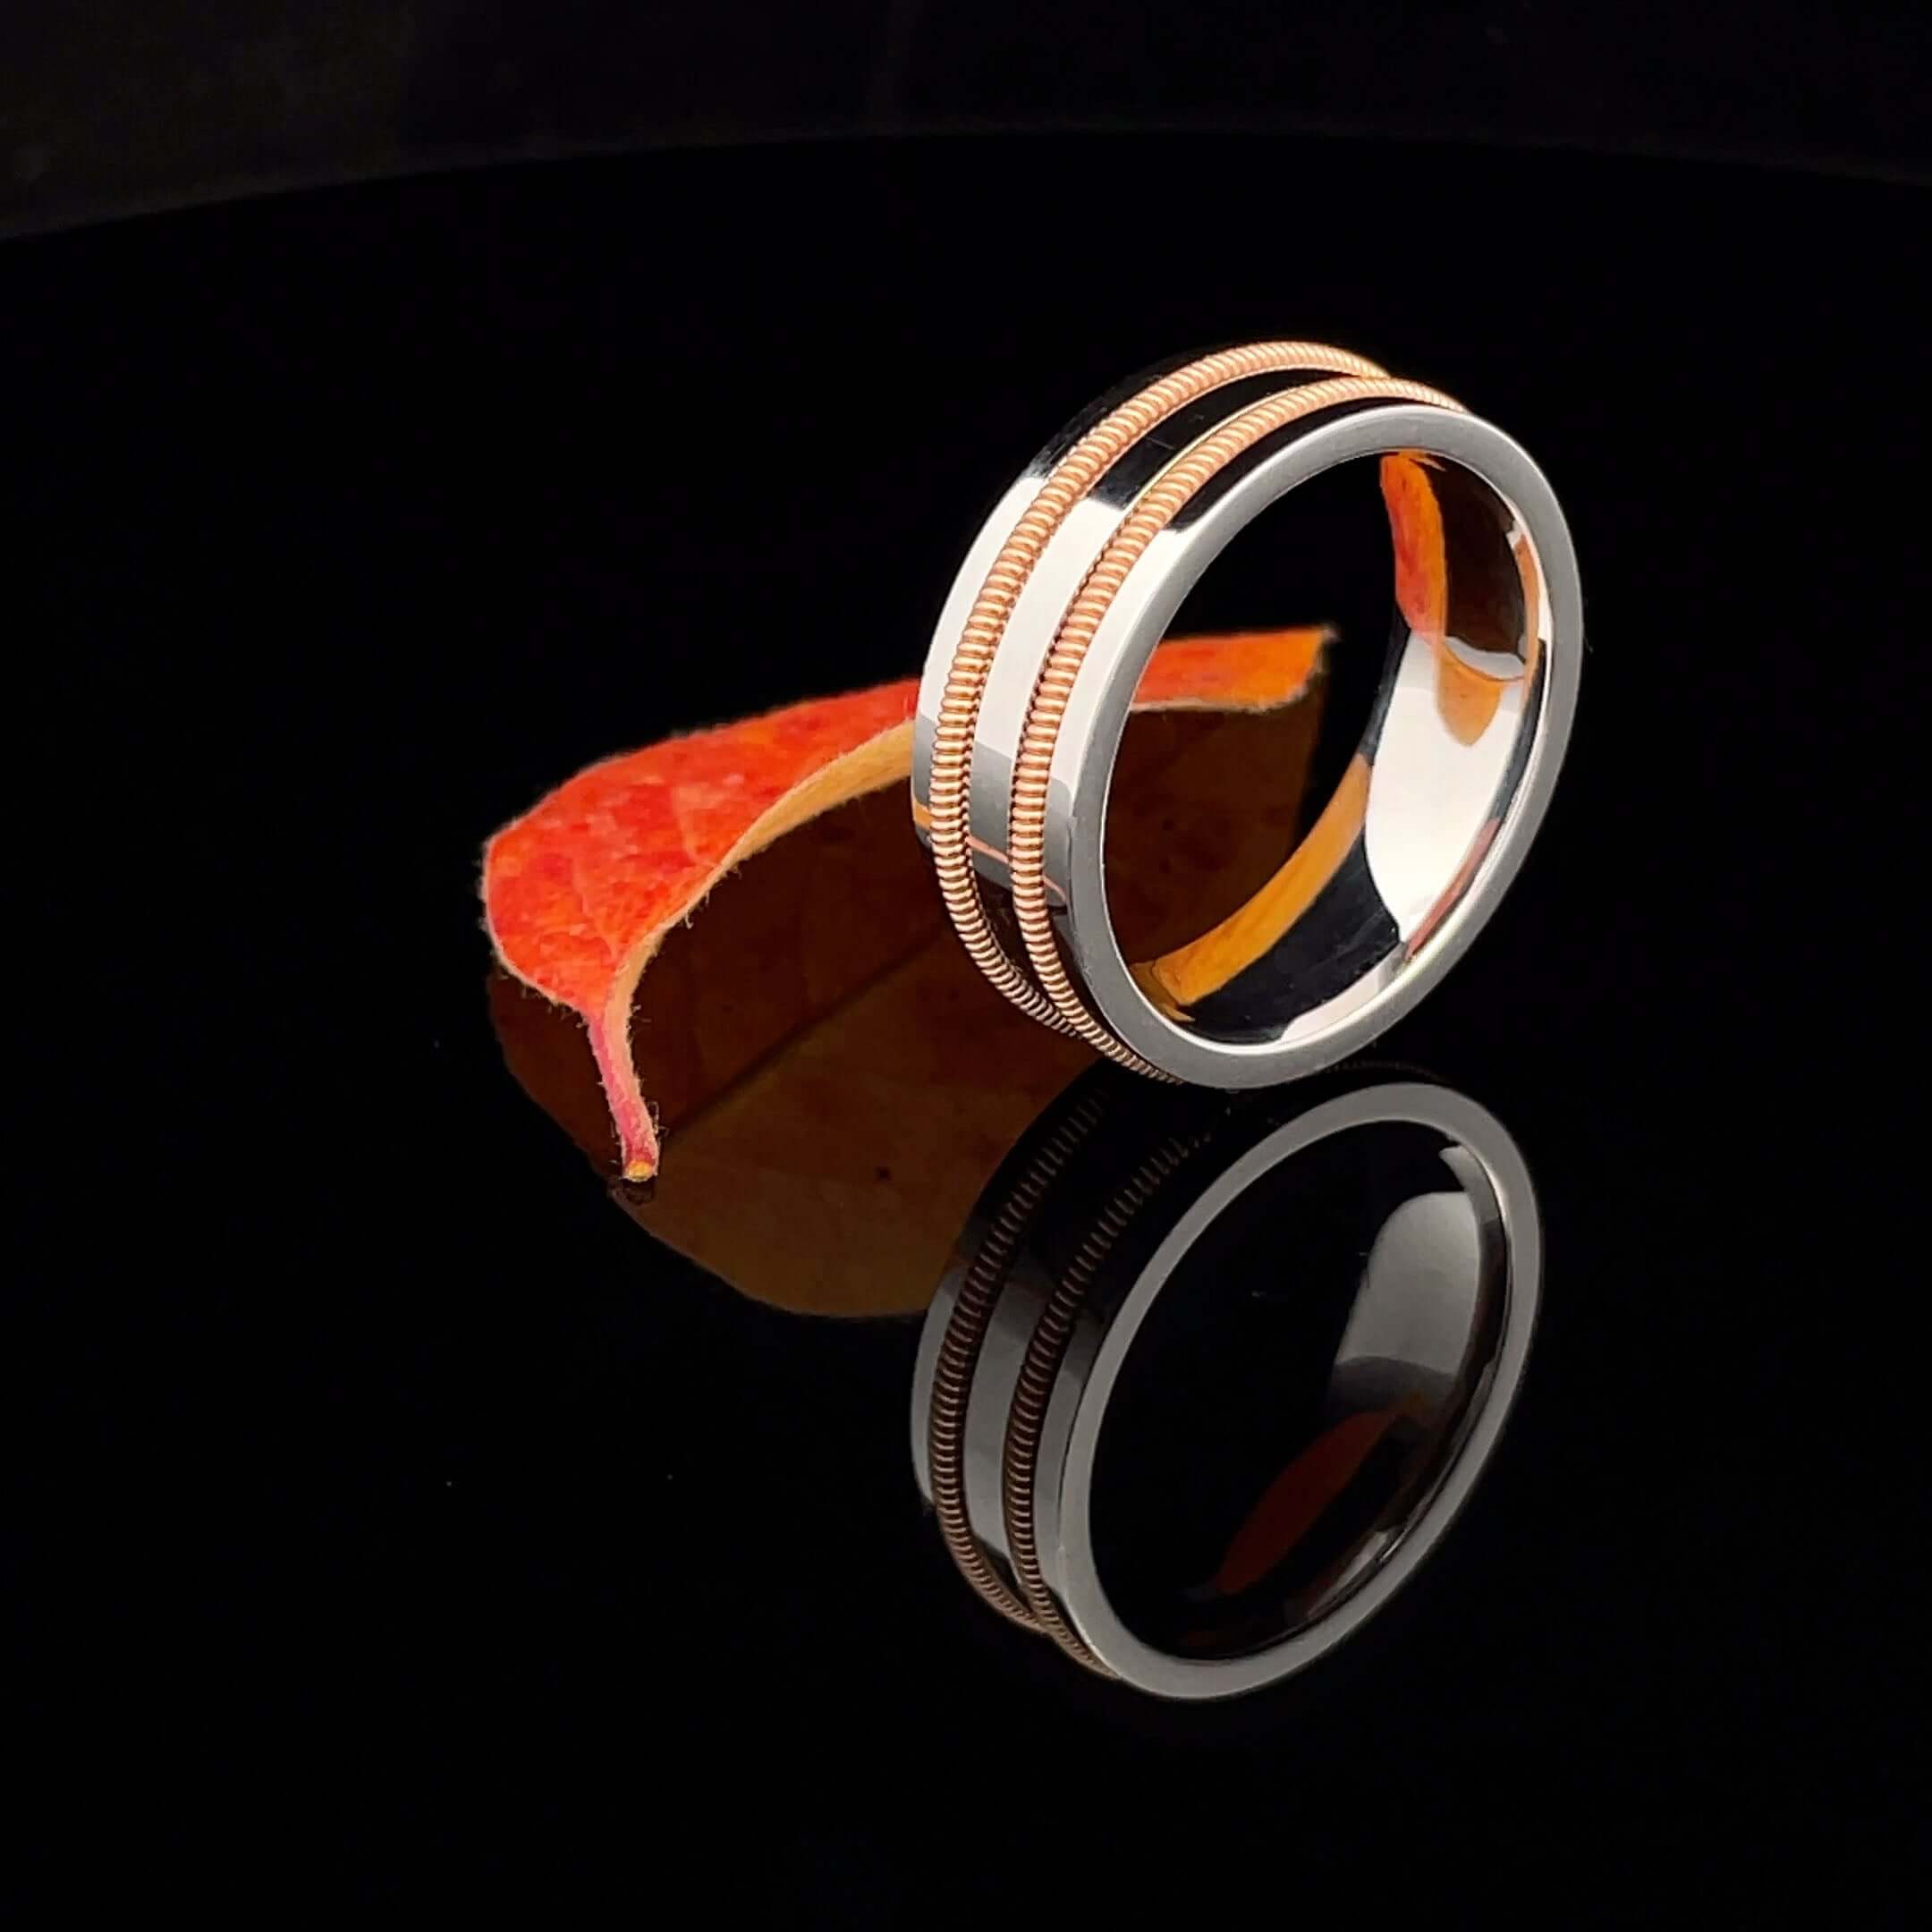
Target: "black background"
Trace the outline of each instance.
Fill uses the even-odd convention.
[[[694,144],[946,132],[1231,131],[1442,139],[1742,161],[1923,181],[1932,168],[1932,21],[1919,0],[1360,0],[1354,5],[1219,0],[1139,10],[1091,0],[1044,6],[1023,0],[824,0],[786,7],[758,0],[92,0],[83,8],[11,8],[0,21],[0,234],[286,186],[502,160]]]
[[[22,1157],[27,1324],[8,1366],[54,1412],[21,1454],[21,1739],[69,1889],[127,1877],[273,1905],[331,1891],[610,1896],[632,1910],[910,1922],[1035,1912],[1044,1886],[1088,1914],[1307,1912],[1417,1885],[1454,1922],[1515,1897],[1547,1922],[1635,1884],[1655,1907],[1719,1915],[1803,1872],[1868,1919],[1898,1910],[1910,1784],[1886,1618],[1903,1542],[1865,1436],[1911,1381],[1889,1345],[1914,1273],[1876,1177],[1907,1056],[1899,902],[1916,865],[1888,792],[1924,597],[1915,191],[1868,182],[1530,152],[1174,135],[773,148],[557,165],[335,191],[11,244],[0,258],[6,335],[18,1037],[34,1127]],[[1548,1216],[1546,1315],[1522,1409],[1477,1506],[1389,1625],[1275,1704],[1197,1720],[1092,1685],[979,1611],[921,1514],[904,1451],[913,1327],[791,1318],[745,1302],[653,1246],[504,1072],[484,1007],[479,842],[584,760],[674,729],[913,669],[959,548],[990,498],[1054,423],[1128,371],[1186,346],[1289,331],[1343,342],[1451,389],[1524,439],[1563,494],[1583,560],[1591,640],[1570,767],[1527,871],[1470,958],[1386,1045],[1501,1114],[1530,1156]]]

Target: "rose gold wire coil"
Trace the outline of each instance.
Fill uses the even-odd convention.
[[[936,1360],[928,1423],[928,1484],[944,1542],[963,1576],[996,1610],[1024,1627],[1038,1628],[1032,1610],[1006,1587],[989,1563],[970,1521],[963,1479],[962,1446],[970,1390],[995,1304],[1004,1286],[1009,1268],[1047,1191],[1100,1119],[1104,1109],[1097,1099],[1089,1096],[1055,1131],[997,1211],[988,1231],[966,1268]]]
[[[935,1359],[926,1422],[928,1487],[946,1548],[962,1574],[981,1597],[1014,1624],[1049,1637],[1072,1657],[1102,1677],[1113,1677],[1060,1614],[1040,1565],[1034,1512],[1034,1484],[1042,1430],[1055,1380],[1094,1279],[1125,1230],[1163,1185],[1207,1140],[1206,1133],[1171,1138],[1141,1160],[1125,1182],[1112,1189],[1035,1319],[1002,1434],[1000,1504],[1010,1565],[1020,1593],[1006,1584],[973,1530],[965,1492],[963,1445],[972,1388],[995,1312],[1017,1255],[1031,1236],[1042,1205],[1109,1112],[1106,1096],[1089,1092],[1063,1117],[1002,1197],[966,1267]]]
[[[1146,488],[1090,570],[1070,606],[1036,684],[1013,775],[1008,857],[1013,909],[1032,973],[1060,1028],[1140,1072],[1153,1071],[1120,1042],[1076,995],[1056,944],[1047,902],[1044,860],[1046,802],[1055,747],[1074,682],[1098,628],[1136,563],[1196,493],[1232,461],[1287,425],[1325,409],[1352,402],[1411,402],[1461,411],[1455,400],[1427,386],[1385,377],[1325,380],[1301,386],[1246,410],[1176,459]]]
[[[975,599],[953,656],[936,714],[927,803],[935,872],[949,919],[969,954],[995,987],[1023,1011],[1055,1030],[1076,1033],[1107,1057],[1143,1073],[1165,1079],[1063,992],[1064,973],[1055,957],[1052,979],[1039,982],[1006,953],[987,916],[970,847],[970,775],[975,729],[987,678],[1015,604],[1047,544],[1072,508],[1124,452],[1167,417],[1215,389],[1251,376],[1317,369],[1370,379],[1385,374],[1377,363],[1346,351],[1306,341],[1258,343],[1208,355],[1164,377],[1115,409],[1080,439],[1048,475],[1002,547]],[[1038,961],[1029,945],[1032,973],[1039,973]]]
[[[1035,1513],[1035,1487],[1041,1436],[1053,1390],[1094,1277],[1126,1228],[1152,1196],[1201,1143],[1170,1140],[1149,1157],[1096,1219],[1035,1324],[1013,1396],[1002,1447],[1002,1504],[1004,1528],[1012,1567],[1035,1621],[1070,1657],[1105,1677],[1114,1675],[1090,1650],[1063,1617],[1045,1578],[1039,1559]]]

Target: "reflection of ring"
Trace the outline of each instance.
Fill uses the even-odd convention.
[[[1346,1088],[1294,1110],[1125,1097],[1119,1075],[1102,1072],[1071,1089],[1021,1140],[982,1197],[925,1324],[912,1404],[914,1466],[960,1569],[992,1604],[1096,1671],[1158,1695],[1197,1700],[1248,1692],[1292,1674],[1346,1637],[1398,1589],[1464,1504],[1502,1431],[1527,1359],[1540,1285],[1540,1222],[1523,1157],[1494,1116],[1446,1088],[1405,1081]]]
[[[981,970],[1022,1009],[1137,1071],[1224,1089],[1267,1085],[1301,1075],[1355,1050],[1414,1004],[1470,943],[1517,868],[1548,802],[1570,729],[1580,670],[1580,590],[1568,530],[1549,484],[1515,442],[1437,392],[1388,377],[1361,357],[1306,343],[1263,343],[1191,361],[1089,411],[1038,457],[996,506],[972,545],[944,608],[920,687],[912,801],[953,926]],[[1138,680],[1183,599],[1238,532],[1287,493],[1338,465],[1377,458],[1396,549],[1394,639],[1374,709],[1352,764],[1301,844],[1238,909],[1180,947],[1131,963],[1116,936],[1103,866],[1103,835],[1116,755]]]

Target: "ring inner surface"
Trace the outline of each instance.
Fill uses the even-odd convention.
[[[1125,1358],[1098,1436],[1090,1503],[1096,1574],[1116,1615],[1139,1640],[1166,1655],[1213,1661],[1252,1654],[1322,1620],[1376,1572],[1417,1521],[1482,1407],[1504,1335],[1509,1258],[1492,1191],[1477,1157],[1453,1139],[1414,1123],[1382,1123],[1344,1130],[1297,1154],[1247,1189],[1211,1224],[1169,1277]]]
[[[1488,483],[1451,459],[1404,451],[1328,470],[1292,491],[1235,535],[1181,605],[1168,636],[1224,640],[1228,651],[1253,653],[1278,636],[1283,652],[1308,653],[1308,626],[1326,626],[1313,676],[1297,699],[1281,703],[1279,681],[1253,708],[1148,711],[1130,724],[1109,784],[1104,858],[1110,917],[1140,990],[1173,1022],[1233,1043],[1294,1042],[1315,1038],[1376,997],[1419,958],[1470,887],[1521,788],[1542,701],[1548,617],[1535,548],[1516,512]]]

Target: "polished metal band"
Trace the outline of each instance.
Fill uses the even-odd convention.
[[[1326,1064],[1365,1043],[1414,1003],[1467,946],[1515,870],[1546,808],[1567,738],[1580,672],[1582,614],[1574,555],[1554,493],[1521,447],[1439,392],[1386,375],[1363,358],[1312,343],[1272,341],[1194,360],[1097,407],[1046,449],[1004,496],[972,544],[941,615],[920,687],[912,779],[913,810],[957,935],[992,984],[1030,1015],[1140,1072],[1228,1089],[1274,1084]],[[1233,996],[1191,1011],[1122,953],[1107,906],[1102,841],[1114,763],[1140,676],[1184,597],[1237,532],[1295,487],[1338,463],[1400,459],[1428,490],[1475,493],[1490,549],[1511,561],[1518,634],[1504,670],[1454,634],[1460,558],[1442,547],[1434,605],[1399,628],[1375,723],[1361,749],[1357,821],[1336,844],[1347,855],[1325,901],[1250,919],[1262,937],[1233,962]],[[1329,927],[1360,932],[1368,911],[1383,939],[1340,988],[1292,969]],[[1488,682],[1474,741],[1445,705],[1433,728],[1416,700],[1433,667],[1436,680]]]

